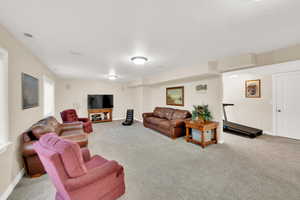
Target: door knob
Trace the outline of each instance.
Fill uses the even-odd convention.
[[[282,109],[277,109],[277,113],[278,111],[280,114],[281,110]]]

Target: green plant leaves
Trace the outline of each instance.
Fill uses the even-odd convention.
[[[209,121],[213,118],[211,113],[208,108],[208,105],[193,105],[192,118],[194,121],[196,118],[201,119],[205,121]]]

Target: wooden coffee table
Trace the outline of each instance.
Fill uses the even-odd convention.
[[[186,131],[186,136],[185,138],[187,142],[192,142],[190,143],[198,144],[203,148],[211,144],[216,144],[218,143],[217,134],[217,130],[219,123],[217,122],[212,121],[206,122],[205,123],[200,121],[188,120],[185,121]],[[191,128],[199,130],[201,133],[201,141],[198,141],[193,139],[191,134],[190,131]],[[205,132],[211,130],[213,135],[212,139],[209,141],[205,141],[204,131]]]

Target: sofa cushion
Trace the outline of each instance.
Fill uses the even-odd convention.
[[[56,133],[59,135],[62,129],[61,124],[55,119],[57,118],[55,118],[51,116],[51,117],[46,118],[45,120],[47,125],[53,127]]]
[[[65,130],[61,132],[60,136],[67,136],[78,135],[85,134],[83,130],[84,129],[67,129],[69,130]]]
[[[165,114],[164,116],[163,108],[159,107],[156,107],[153,113],[153,116],[159,118],[164,118]]]
[[[174,114],[174,109],[170,108],[164,108],[162,112],[163,112],[164,116],[163,118],[170,120],[172,120],[173,112]]]
[[[170,129],[171,125],[171,124],[169,120],[164,120],[162,121],[157,125],[161,128],[164,129]]]
[[[79,145],[69,140],[65,140],[61,138],[60,138],[54,133],[49,133],[51,134],[46,134],[42,137],[41,137],[39,141],[40,145],[47,149],[48,149],[57,153],[59,153],[64,165],[66,172],[69,176],[69,177],[74,178],[81,176],[87,173],[87,170],[85,166]]]
[[[163,121],[166,121],[166,119],[163,119],[155,117],[148,117],[150,118],[146,118],[146,122],[151,123],[149,124],[157,125]]]
[[[178,110],[176,109],[173,114],[172,118],[173,120],[180,119],[185,119],[190,117],[191,115],[189,111],[185,110]]]
[[[32,134],[38,139],[40,139],[43,135],[48,133],[55,132],[55,129],[53,127],[45,125],[39,124],[35,125],[31,128],[31,130]]]

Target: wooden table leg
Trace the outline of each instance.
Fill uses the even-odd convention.
[[[204,131],[200,131],[201,133],[201,144],[202,148],[205,148],[205,142]]]
[[[217,128],[215,128],[214,131],[214,139],[216,142],[217,145],[218,143],[217,130]]]
[[[187,126],[186,129],[186,138],[185,138],[187,142],[190,142],[190,133],[189,132],[190,130]]]

